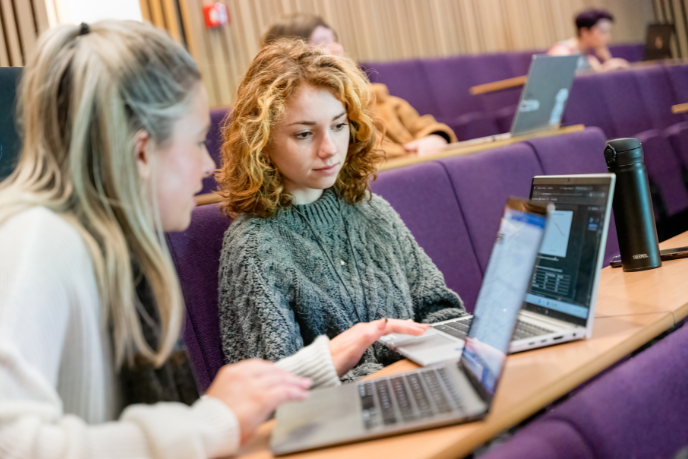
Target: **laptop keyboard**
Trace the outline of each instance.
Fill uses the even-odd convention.
[[[359,393],[364,424],[367,429],[415,421],[454,411],[462,411],[464,407],[461,397],[446,368],[440,368],[411,373],[359,384]]]
[[[554,331],[541,327],[524,322],[518,321],[512,340],[516,340],[525,339],[533,337],[538,336],[554,333]]]
[[[512,340],[519,340],[547,334],[554,333],[554,331],[518,320]],[[471,321],[458,319],[460,320],[449,322],[433,326],[433,328],[460,339],[465,340]]]
[[[453,322],[449,322],[433,326],[433,328],[443,332],[460,339],[465,339],[467,335],[470,326],[471,320],[464,320],[458,320]]]

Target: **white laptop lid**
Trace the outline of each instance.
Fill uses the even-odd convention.
[[[591,333],[598,284],[604,258],[615,180],[615,174],[593,174],[589,175],[549,176],[534,176],[531,188],[531,201],[553,203],[556,209],[550,214],[548,227],[542,244],[531,286],[527,294],[524,309],[588,328],[588,334]]]

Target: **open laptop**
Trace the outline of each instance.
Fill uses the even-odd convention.
[[[598,285],[603,265],[615,182],[615,174],[590,174],[592,175],[534,176],[531,187],[531,200],[552,203],[556,208],[551,214],[530,287],[523,305],[509,350],[515,352],[538,348],[591,336]],[[458,358],[472,318],[466,317],[437,323],[420,337],[392,333],[378,340],[408,358],[424,366]]]
[[[509,133],[478,138],[451,144],[451,148],[488,143],[534,132],[558,129],[560,125],[578,64],[579,55],[563,56],[533,55],[526,83],[523,89],[514,119]]]
[[[16,110],[17,88],[22,72],[22,68],[9,68],[0,68],[0,181],[7,177],[15,168],[21,146],[21,142],[16,123]]]
[[[312,391],[308,399],[302,402],[286,404],[277,410],[275,427],[272,434],[271,449],[276,454],[285,454],[322,447],[480,419],[488,413],[503,370],[506,354],[520,307],[529,285],[538,252],[542,242],[549,206],[512,198],[508,202],[478,297],[474,319],[469,331],[465,350],[459,361],[369,381],[362,381],[337,387]]]
[[[672,37],[675,32],[674,24],[663,24],[657,23],[655,24],[649,24],[647,28],[646,42],[644,56],[644,60],[648,61],[653,60],[672,59],[671,42]]]

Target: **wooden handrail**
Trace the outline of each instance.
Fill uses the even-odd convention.
[[[507,79],[484,84],[474,86],[470,88],[469,92],[473,95],[477,95],[520,86],[525,85],[527,79],[527,75],[521,76]]]
[[[688,103],[683,103],[681,104],[673,105],[671,109],[673,114],[680,114],[688,112]]]

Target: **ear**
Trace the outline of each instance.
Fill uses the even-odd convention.
[[[143,182],[148,181],[151,175],[151,159],[149,149],[151,145],[149,133],[140,129],[134,136],[134,153],[140,177]]]

